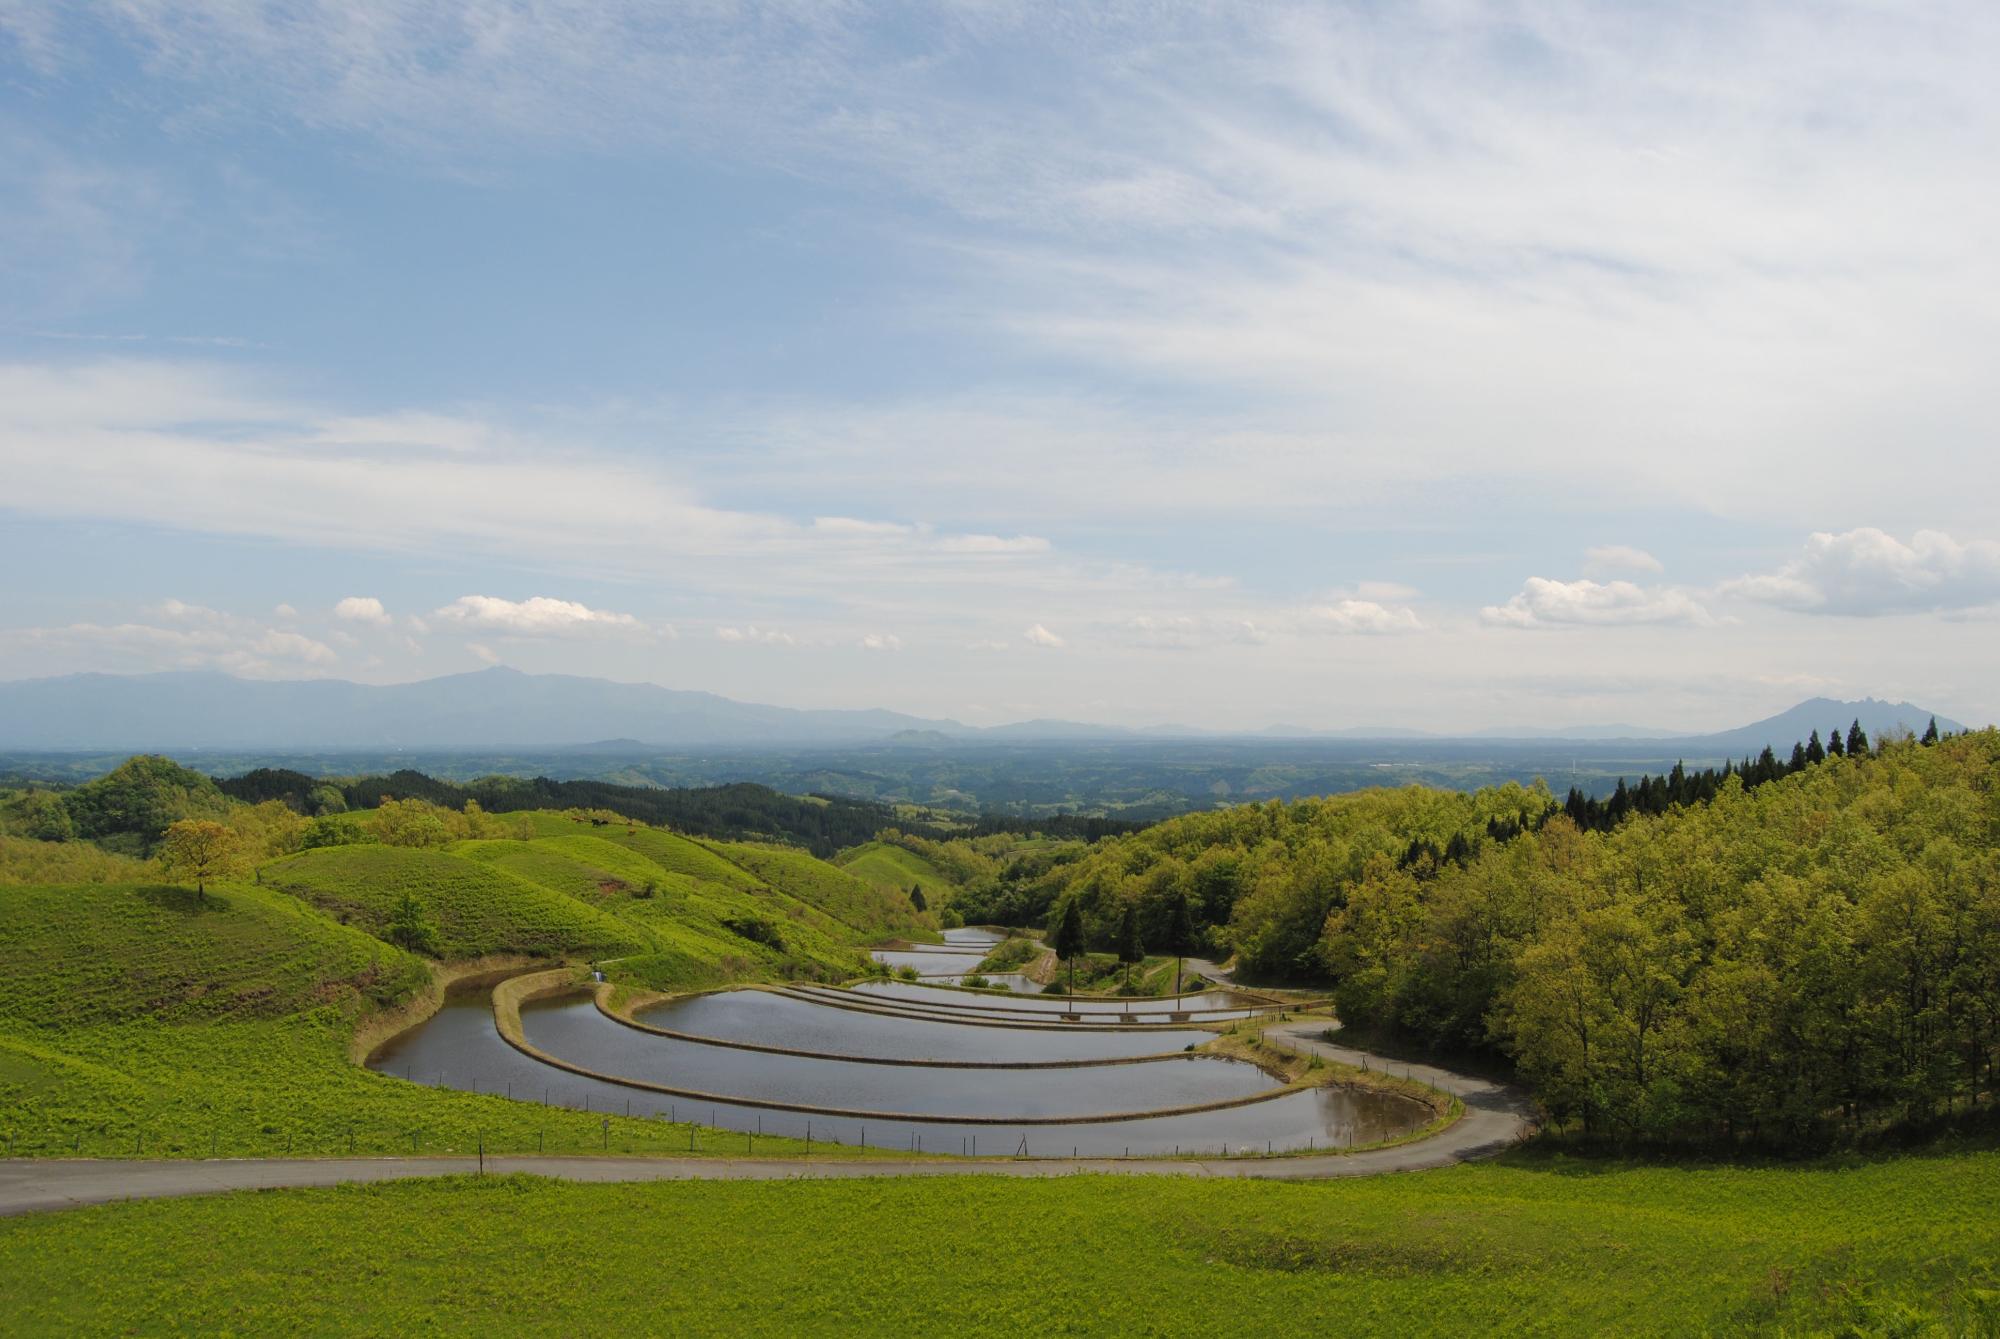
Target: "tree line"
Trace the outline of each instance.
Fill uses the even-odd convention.
[[[1617,822],[1580,821],[1542,787],[1502,786],[1465,794],[1414,787],[1192,815],[1094,848],[1042,876],[1052,925],[1076,916],[1087,944],[1112,947],[1131,918],[1147,940],[1184,904],[1214,952],[1234,951],[1246,974],[1329,986],[1346,1021],[1391,1029],[1436,1047],[1491,1051],[1512,1061],[1556,1121],[1623,1138],[1825,1142],[1895,1122],[1918,1122],[1990,1103],[2000,1054],[2000,731],[1858,747],[1844,734],[1840,751],[1801,745],[1801,766],[1750,764],[1626,789],[1668,801],[1630,799]]]
[[[878,830],[902,820],[887,805],[832,796],[793,797],[750,782],[690,789],[629,786],[603,781],[494,776],[463,783],[441,780],[413,770],[353,778],[317,778],[289,769],[260,768],[216,783],[223,793],[250,802],[277,800],[308,816],[374,808],[385,799],[418,800],[444,808],[462,809],[469,800],[489,812],[535,809],[610,811],[649,824],[724,840],[765,838],[800,846],[823,858],[872,838]]]

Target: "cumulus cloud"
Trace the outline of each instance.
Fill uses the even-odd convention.
[[[1707,610],[1690,595],[1677,589],[1644,587],[1621,579],[1602,583],[1587,578],[1566,582],[1531,576],[1521,591],[1503,605],[1483,607],[1480,617],[1490,625],[1528,629],[1567,626],[1615,626],[1657,624],[1685,624],[1707,626],[1716,622]]]
[[[1023,638],[1033,646],[1051,649],[1058,649],[1067,646],[1066,640],[1038,622],[1029,626],[1023,633]]]
[[[1586,572],[1597,574],[1614,571],[1628,571],[1658,573],[1665,571],[1661,561],[1645,550],[1625,545],[1596,546],[1586,550]]]
[[[1865,527],[1839,533],[1817,532],[1809,537],[1801,554],[1772,572],[1747,575],[1724,584],[1723,592],[1771,605],[1817,614],[1863,616],[1935,611],[1960,612],[2000,603],[2000,543],[1983,540],[1961,542],[1941,531],[1919,531],[1906,543],[1878,528]]]
[[[337,618],[348,621],[382,625],[388,624],[391,620],[382,602],[376,597],[348,596],[335,603],[334,613]]]
[[[607,632],[638,632],[645,628],[633,615],[593,609],[581,603],[541,596],[519,601],[484,595],[467,595],[435,610],[435,617],[451,626],[521,637],[562,637]]]
[[[1360,599],[1341,599],[1331,603],[1315,606],[1307,610],[1300,624],[1304,631],[1339,634],[1384,635],[1425,631],[1425,625],[1414,611],[1406,607],[1388,607],[1374,600]]]
[[[299,616],[296,608],[288,603],[280,602],[273,610],[274,615],[282,619],[293,619]]]
[[[467,642],[466,647],[476,658],[489,665],[499,664],[500,656],[491,648],[483,643],[475,642]]]
[[[903,645],[902,640],[893,634],[868,633],[861,638],[859,644],[864,649],[874,651],[900,651]]]
[[[754,624],[742,627],[728,626],[716,628],[715,633],[717,640],[732,644],[753,644],[791,646],[796,644],[796,639],[788,633],[772,629],[761,629]]]

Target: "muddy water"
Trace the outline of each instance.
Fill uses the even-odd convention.
[[[947,1113],[934,1120],[898,1121],[818,1116],[721,1103],[697,1103],[615,1083],[586,1079],[534,1060],[504,1042],[494,1025],[487,995],[456,995],[430,1020],[393,1041],[370,1060],[371,1068],[412,1081],[505,1095],[524,1101],[700,1122],[738,1131],[804,1136],[837,1143],[908,1148],[920,1141],[927,1151],[1040,1156],[1148,1154],[1306,1149],[1369,1142],[1415,1127],[1429,1114],[1417,1103],[1381,1094],[1334,1088],[1303,1091],[1220,1111],[1119,1121],[1024,1126],[956,1124]],[[1173,1073],[1193,1073],[1185,1060],[1083,1071],[1101,1078],[1124,1070],[1158,1068]],[[917,1071],[944,1089],[960,1082],[967,1070]],[[546,1009],[533,1027],[552,1039]],[[1030,1071],[1017,1076],[1030,1082],[1057,1071]],[[998,1037],[993,1029],[967,1029]],[[564,1007],[592,1010],[585,1002]],[[604,1028],[620,1027],[599,1017]]]

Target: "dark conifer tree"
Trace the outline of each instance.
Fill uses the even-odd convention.
[[[1827,755],[1819,734],[1815,728],[1811,733],[1803,751],[1803,757],[1808,764],[1817,764],[1823,762]]]
[[[1071,896],[1065,903],[1050,939],[1050,944],[1059,959],[1068,963],[1069,995],[1074,994],[1074,959],[1085,950],[1085,934],[1080,906],[1076,898]]]
[[[1837,727],[1830,732],[1827,746],[1827,754],[1832,757],[1844,756],[1845,750],[1842,733]]]
[[[1122,912],[1118,934],[1118,959],[1124,967],[1125,985],[1129,991],[1131,966],[1144,960],[1144,950],[1136,902],[1127,904]]]
[[[1857,718],[1850,727],[1846,740],[1847,752],[1850,757],[1866,757],[1870,751],[1870,743]]]
[[[1789,765],[1789,770],[1794,773],[1804,771],[1811,760],[1805,745],[1795,744]],[[1813,746],[1818,747],[1816,732]]]
[[[1937,744],[1940,736],[1936,718],[1932,716],[1926,730],[1921,739],[1920,743],[1926,746]]]

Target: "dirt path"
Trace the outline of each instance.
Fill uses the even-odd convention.
[[[597,1157],[488,1157],[483,1166],[488,1174],[525,1173],[583,1182],[713,1179],[746,1180],[962,1175],[1048,1177],[1081,1172],[1308,1180],[1426,1169],[1497,1154],[1532,1130],[1531,1108],[1524,1096],[1504,1086],[1428,1066],[1411,1065],[1409,1075],[1462,1098],[1465,1116],[1442,1134],[1408,1145],[1353,1154],[1241,1159],[849,1160],[831,1156],[808,1159],[689,1159]],[[467,1157],[169,1160],[0,1159],[0,1216],[124,1200],[284,1187],[316,1186],[471,1173],[478,1169],[477,1159]],[[1403,1071],[1407,1067],[1318,1039],[1324,1022],[1273,1025],[1265,1036],[1342,1063]]]

